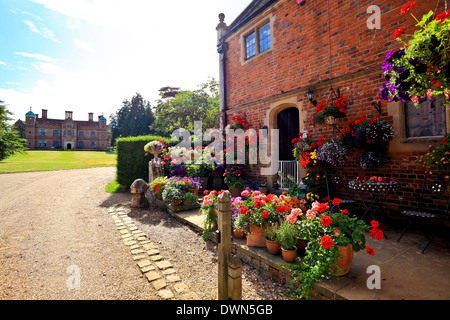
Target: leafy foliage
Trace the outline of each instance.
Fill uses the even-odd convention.
[[[18,152],[20,153],[24,153],[26,149],[25,146],[27,140],[20,138],[18,131],[11,125],[8,124],[8,121],[13,120],[8,116],[12,114],[6,107],[3,103],[3,101],[0,101],[0,162]]]

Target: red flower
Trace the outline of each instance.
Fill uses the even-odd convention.
[[[340,230],[339,229],[335,229],[335,236],[338,237],[339,237],[340,233]]]
[[[372,256],[376,253],[375,252],[373,248],[369,247],[365,248],[367,249],[367,253]]]
[[[246,214],[248,210],[248,207],[246,206],[242,206],[240,209],[240,213],[242,214]]]
[[[440,20],[439,26],[440,24],[441,26],[442,22],[444,22],[449,16],[450,18],[450,11],[446,11],[448,12],[443,12],[436,16],[435,20],[439,21]]]
[[[327,103],[323,102],[319,104],[318,104],[315,112],[318,113],[323,110],[325,109],[326,104]]]
[[[342,203],[342,200],[338,198],[334,198],[332,202],[333,207],[334,205],[338,205]]]
[[[400,14],[402,14],[402,15],[406,13],[409,13],[412,7],[417,7],[417,6],[414,2],[410,2],[406,4],[401,8]]]
[[[268,218],[269,216],[269,215],[268,211],[265,210],[261,212],[261,217],[264,218]]]
[[[321,219],[322,226],[323,225],[327,227],[328,225],[329,227],[332,222],[332,218],[328,216],[323,216]]]
[[[442,140],[442,144],[445,145],[447,144],[447,141],[445,136]]]
[[[372,228],[374,229],[371,229],[370,233],[373,238],[378,240],[382,240],[384,236],[382,231],[381,230],[377,228]]]
[[[321,238],[321,242],[322,246],[326,249],[331,249],[333,245],[333,241],[330,237],[325,235]]]
[[[284,206],[280,205],[279,204],[276,208],[277,212],[281,213],[285,212],[285,210]]]
[[[375,229],[379,227],[379,223],[377,221],[373,220],[370,222],[370,226],[371,224],[372,228],[376,228]]]

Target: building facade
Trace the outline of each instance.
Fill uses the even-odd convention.
[[[73,120],[73,111],[65,111],[65,120],[57,119],[50,119],[47,115],[47,110],[43,109],[41,117],[30,110],[25,116],[25,122],[19,119],[14,125],[20,133],[21,137],[25,139],[27,148],[32,149],[50,149],[73,150],[107,150],[110,144],[110,127],[107,123],[107,119],[102,116],[98,116],[98,121],[94,121],[93,113],[88,113],[88,121],[83,121]]]
[[[292,139],[297,138],[299,133],[307,132],[314,137],[333,137],[344,130],[347,123],[362,116],[390,121],[395,131],[395,137],[390,141],[386,162],[383,167],[364,170],[358,165],[358,154],[352,154],[344,167],[337,169],[347,182],[358,176],[376,175],[393,177],[405,185],[391,202],[393,208],[414,206],[417,195],[416,190],[420,189],[424,169],[415,159],[429,150],[429,145],[437,145],[446,133],[450,132],[450,106],[438,101],[425,103],[418,111],[409,103],[381,101],[379,91],[384,82],[382,67],[387,51],[400,49],[402,45],[392,37],[397,28],[404,27],[408,30],[415,30],[416,21],[409,15],[401,15],[400,10],[407,0],[383,0],[373,3],[365,1],[295,0],[255,0],[228,26],[223,14],[219,15],[220,22],[217,27],[220,68],[221,118],[222,128],[230,123],[232,118],[238,115],[245,116],[252,129],[279,129],[279,163],[292,163]],[[337,94],[348,100],[346,119],[335,126],[317,124],[314,101],[330,104]],[[431,10],[438,12],[444,12],[444,3],[422,2],[414,10],[414,16],[420,17]],[[270,187],[279,176],[266,177]],[[306,173],[301,167],[296,174],[301,178]],[[258,177],[258,166],[253,166],[253,176]],[[307,97],[308,92],[312,94],[311,101]]]

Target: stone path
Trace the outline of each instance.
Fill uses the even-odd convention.
[[[128,215],[126,209],[120,206],[116,208],[112,207],[108,211],[115,224],[125,246],[128,246],[133,259],[137,264],[140,270],[147,279],[159,296],[163,299],[198,300],[199,298],[196,293],[190,292],[188,286],[184,283],[171,263],[162,256],[156,244],[149,241],[145,233],[137,227],[134,222]]]

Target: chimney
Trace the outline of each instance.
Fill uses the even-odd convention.
[[[89,113],[89,121],[93,121],[93,113]]]
[[[42,110],[42,119],[47,119],[47,110],[43,109]]]
[[[65,119],[67,120],[69,118],[73,120],[73,115],[72,117],[73,112],[71,111],[66,111],[65,114]]]

